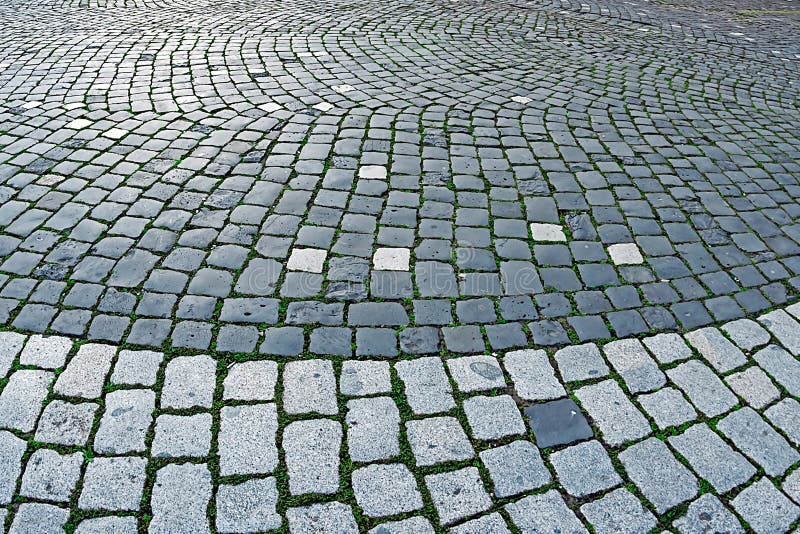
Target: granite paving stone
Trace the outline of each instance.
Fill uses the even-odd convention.
[[[681,434],[668,438],[668,443],[689,462],[695,472],[701,477],[709,482],[717,491],[724,493],[750,480],[756,472],[755,467],[741,454],[732,448],[716,434],[705,424],[700,423],[689,428]]]
[[[787,532],[792,524],[800,515],[800,508],[792,502],[766,478],[761,478],[740,492],[731,502],[733,508],[748,524],[756,533],[780,532]]]
[[[439,517],[440,522],[445,525],[450,524],[460,519],[472,516],[488,509],[491,505],[491,500],[484,488],[478,469],[474,467],[467,467],[459,470],[429,475],[425,476],[425,482]]]
[[[739,521],[733,513],[721,503],[718,498],[710,494],[704,494],[690,504],[685,515],[673,522],[673,527],[683,534],[715,531],[741,534],[745,532]]]
[[[603,440],[610,445],[614,446],[649,435],[651,430],[647,421],[638,409],[627,397],[617,383],[612,380],[607,380],[597,384],[586,386],[577,390],[575,394],[582,406],[592,418],[601,431]]]
[[[717,427],[724,435],[730,439],[737,448],[763,468],[766,473],[771,476],[778,476],[784,474],[786,470],[800,459],[800,454],[755,411],[751,408],[745,407],[730,414],[718,422]]]
[[[374,517],[389,516],[420,509],[423,505],[422,498],[413,475],[404,464],[374,464],[355,470],[352,475],[352,482],[356,500],[359,506],[367,516]]]
[[[570,495],[577,497],[583,497],[618,485],[623,481],[615,470],[607,453],[598,441],[591,440],[556,451],[548,457],[556,472],[559,482]]]
[[[538,448],[528,441],[518,440],[505,445],[485,450],[479,454],[481,460],[488,471],[494,485],[494,494],[499,497],[508,497],[543,486],[551,481],[552,477],[544,463]]]
[[[661,514],[685,501],[694,497],[698,491],[698,483],[693,474],[675,458],[663,441],[656,438],[649,438],[628,448],[619,454],[619,459],[628,475],[645,496],[655,507],[657,511]]]
[[[507,504],[505,508],[515,526],[523,531],[534,531],[555,529],[561,532],[570,532],[581,533],[588,532],[574,513],[567,507],[562,496],[555,490],[550,490],[542,494],[525,497],[513,503]]]
[[[798,446],[800,442],[800,134],[796,125],[798,42],[795,9],[780,0],[651,2],[612,0],[424,3],[331,0],[325,7],[299,0],[232,7],[219,1],[69,2],[15,2],[0,23],[0,331],[0,531],[19,532],[390,532],[779,531],[796,528]]]
[[[652,530],[657,524],[656,518],[631,492],[624,488],[619,488],[594,501],[582,505],[580,509],[585,518],[597,531],[620,532],[643,532]]]

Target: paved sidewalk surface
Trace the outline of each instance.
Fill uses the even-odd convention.
[[[109,532],[473,533],[538,532],[790,532],[800,527],[800,275],[800,6],[796,0],[700,1],[285,1],[0,0],[0,484],[0,533]]]

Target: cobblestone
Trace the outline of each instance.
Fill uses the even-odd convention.
[[[0,525],[0,532],[348,532],[711,531],[780,532],[797,526],[800,365],[800,224],[796,70],[800,58],[794,9],[776,0],[625,3],[619,0],[427,3],[397,1],[246,3],[233,8],[215,0],[18,2],[0,8],[0,323]]]

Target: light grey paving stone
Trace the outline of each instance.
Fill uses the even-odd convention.
[[[400,416],[399,411],[393,400],[388,397],[372,397],[374,398],[350,400],[347,404],[348,411],[346,416],[348,449],[351,460],[355,462],[368,462],[389,459],[399,454],[399,434]]]
[[[512,534],[505,521],[499,513],[495,512],[466,522],[453,528],[448,531],[449,534],[483,534],[487,533],[498,534]]]
[[[406,436],[418,466],[428,466],[450,461],[466,460],[475,456],[475,452],[465,432],[456,418],[449,417],[432,417],[406,422]]]
[[[42,410],[42,405],[48,394],[48,389],[54,378],[54,373],[47,371],[21,369],[14,372],[0,394],[0,428],[10,429],[25,432],[32,432]]]
[[[734,394],[727,388],[713,371],[699,361],[693,360],[681,364],[674,368],[667,371],[668,376],[689,398],[694,405],[700,412],[709,417],[714,417],[726,412],[735,406],[739,402]]]
[[[112,384],[129,385],[137,385],[149,387],[155,384],[158,371],[164,358],[164,354],[160,352],[148,351],[140,351],[122,350],[120,352],[110,380]]]
[[[800,470],[795,470],[783,480],[782,489],[795,503],[800,503]]]
[[[488,509],[492,506],[491,500],[484,488],[478,469],[474,467],[468,467],[459,470],[425,476],[425,482],[438,515],[441,524],[448,525],[465,518],[475,515]]]
[[[745,483],[755,475],[756,469],[746,458],[732,448],[708,427],[704,422],[693,426],[680,435],[668,437],[668,441],[689,463],[694,471],[701,477],[706,480],[720,493],[724,493],[735,487]]]
[[[746,403],[756,409],[761,409],[776,400],[780,397],[780,393],[763,370],[756,366],[752,366],[743,371],[731,374],[725,378],[728,386],[737,394],[744,399]]]
[[[22,468],[21,461],[27,447],[26,442],[9,432],[4,431],[0,431],[0,505],[5,505],[10,503],[17,485],[17,481],[20,475]]]
[[[136,534],[138,531],[138,525],[135,517],[127,516],[108,516],[86,519],[80,522],[75,529],[75,534]]]
[[[63,534],[69,515],[70,510],[52,505],[40,503],[24,503],[19,506],[8,534]]]
[[[257,401],[266,401],[273,400],[277,381],[278,369],[277,363],[272,361],[249,361],[235,364],[229,368],[228,373],[223,382],[223,399],[228,400]]]
[[[420,509],[423,505],[422,498],[413,475],[404,464],[373,464],[353,471],[351,478],[353,490],[358,506],[363,510],[364,514],[370,517],[379,517],[390,516]]]
[[[753,354],[753,359],[776,381],[795,397],[800,396],[800,362],[785,350],[775,345],[770,345]]]
[[[100,397],[113,359],[116,354],[117,348],[109,345],[95,344],[85,344],[80,347],[77,352],[70,360],[64,371],[59,375],[54,387],[54,392],[69,397],[79,397],[89,399],[95,399]]]
[[[34,440],[45,443],[80,446],[85,445],[92,429],[95,416],[99,408],[98,404],[90,403],[84,403],[74,404],[58,400],[54,400],[46,406],[40,418]]]
[[[726,323],[720,327],[730,338],[737,345],[742,349],[748,351],[760,346],[767,344],[770,340],[770,334],[756,322],[750,319],[740,319]]]
[[[548,484],[552,479],[550,472],[544,464],[537,447],[528,441],[519,440],[502,446],[485,450],[480,453],[481,460],[488,471],[494,485],[494,493],[497,497],[504,498],[531,490]]]
[[[783,493],[779,491],[769,479],[761,478],[740,492],[731,502],[732,507],[749,525],[756,534],[781,533],[789,531],[791,523],[795,521],[800,515],[800,508],[789,500]]]
[[[151,497],[152,518],[148,529],[151,534],[163,534],[179,532],[210,532],[210,526],[207,517],[207,507],[212,495],[211,474],[205,464],[186,464],[170,464],[158,470]]]
[[[614,446],[646,436],[652,431],[646,419],[631,402],[617,383],[611,379],[599,383],[586,386],[575,391],[575,395],[580,401],[582,408],[586,410],[602,433],[603,440],[610,445]]]
[[[275,479],[271,477],[263,479],[254,479],[238,484],[220,485],[216,494],[216,525],[218,533],[226,533],[261,532],[280,528],[283,520],[276,512],[278,493]]]
[[[526,497],[514,503],[508,504],[505,508],[514,524],[523,532],[549,532],[582,533],[588,532],[574,513],[566,505],[561,495],[555,490],[550,490],[545,493]]]
[[[216,381],[216,361],[207,355],[199,356],[179,356],[168,362],[166,369],[164,383],[160,400],[161,408],[187,409],[196,407],[211,408]]]
[[[764,413],[767,418],[774,426],[783,431],[790,441],[796,446],[800,445],[800,403],[791,398],[786,398],[767,409]]]
[[[558,367],[559,372],[564,382],[580,381],[598,378],[608,375],[609,369],[604,360],[597,345],[593,343],[587,343],[580,345],[574,345],[568,346],[556,352],[554,356]]]
[[[745,532],[735,515],[723,505],[717,497],[708,493],[701,496],[690,504],[685,515],[673,522],[673,526],[682,534],[705,534],[714,532],[718,533],[741,534]]]
[[[395,369],[399,377],[403,382],[406,399],[412,410],[417,415],[432,414],[447,411],[455,406],[451,386],[443,367],[441,359],[436,357],[428,357],[412,360],[405,360],[395,364]]]
[[[763,468],[766,473],[771,476],[780,476],[792,465],[800,459],[800,454],[757,413],[751,407],[745,407],[730,414],[717,423],[717,428],[734,443],[737,448]]]
[[[159,458],[204,457],[208,455],[211,444],[211,437],[212,415],[207,413],[183,416],[165,414],[157,417],[156,422],[155,435],[151,447],[151,456]]]
[[[258,404],[256,405],[230,406],[223,407],[220,412],[220,428],[218,438],[218,446],[220,461],[220,472],[221,476],[270,473],[278,466],[278,451],[276,443],[276,436],[278,428],[277,410],[275,404]]]
[[[283,371],[283,408],[288,414],[317,413],[328,415],[335,415],[339,411],[336,399],[336,383],[332,363],[328,360],[315,359],[317,360],[306,360],[292,361],[286,364]]]
[[[633,534],[653,531],[657,524],[656,519],[650,511],[643,507],[641,503],[631,492],[624,488],[620,488],[606,494],[601,498],[585,504],[580,507],[581,512],[590,524],[594,526],[596,532],[611,532],[623,534]]]
[[[508,395],[499,395],[497,396],[476,396],[465,399],[462,406],[471,430],[471,434],[474,439],[485,440],[496,440],[508,436],[524,434],[527,430],[518,408],[512,397]]]
[[[619,454],[619,459],[622,463],[628,475],[648,500],[655,506],[657,511],[662,514],[673,507],[694,497],[698,491],[698,483],[693,474],[676,459],[661,439],[649,438],[628,448]]]
[[[620,484],[622,480],[618,473],[614,470],[611,460],[602,445],[597,440],[591,440],[555,452],[550,455],[549,460],[555,470],[561,486],[571,495],[577,497],[582,497],[605,490]]]
[[[105,510],[112,511],[139,510],[146,478],[147,459],[132,456],[122,457],[97,457],[87,464],[81,492],[78,501],[78,507],[83,510]]]
[[[638,339],[632,338],[613,341],[604,345],[603,350],[608,360],[623,379],[627,387],[631,393],[636,393],[655,390],[662,386],[666,380],[663,373],[649,355]]]
[[[706,327],[685,334],[686,339],[714,369],[721,373],[727,372],[745,364],[747,360],[742,351],[732,343],[717,329],[713,327]]]
[[[767,328],[784,347],[795,356],[800,355],[800,324],[791,316],[783,310],[775,310],[759,317],[758,321]]]
[[[0,378],[5,378],[11,368],[14,361],[25,343],[26,336],[13,332],[0,332]]]
[[[503,364],[510,375],[517,395],[524,400],[541,400],[558,398],[566,395],[564,388],[555,376],[555,372],[549,361],[547,354],[544,350],[538,350],[526,349],[507,353],[503,360]]]
[[[328,503],[313,504],[309,506],[288,508],[286,514],[290,534],[324,533],[329,534],[358,534],[359,530],[350,506],[337,502],[326,502]]]
[[[45,449],[39,449],[34,452],[28,460],[22,479],[20,494],[26,497],[40,500],[60,502],[69,502],[81,474],[81,468],[83,464],[83,454],[79,453],[67,454],[62,455],[53,450]]]
[[[683,424],[689,421],[696,419],[697,413],[695,410],[677,389],[668,387],[649,394],[638,395],[637,400],[645,411],[655,422],[658,427],[662,429]]]
[[[145,440],[148,429],[152,423],[152,415],[155,405],[155,394],[150,390],[137,390],[117,390],[107,394],[105,400],[105,411],[101,419],[99,428],[94,438],[94,450],[99,453],[110,454],[122,454],[130,452],[140,452],[145,450]]]
[[[310,493],[329,494],[337,493],[339,486],[339,456],[342,438],[342,429],[338,422],[325,419],[294,421],[285,428],[281,446],[284,451],[289,479],[289,490],[292,495],[298,495]]]
[[[379,525],[370,530],[368,534],[434,534],[435,530],[427,518],[417,516],[397,521],[386,522]]]
[[[8,515],[8,510],[4,509],[0,509],[0,525],[5,525],[6,520]]]
[[[503,372],[495,357],[483,355],[447,359],[448,369],[459,390],[463,392],[469,392],[482,391],[506,387]]]
[[[391,392],[391,383],[389,363],[384,361],[370,361],[348,360],[342,363],[339,385],[341,394],[348,396],[364,396]]]
[[[73,343],[69,338],[58,336],[53,336],[33,335],[28,340],[20,356],[20,364],[38,367],[45,369],[56,369],[64,366],[68,354],[72,347]]]
[[[653,336],[644,338],[643,343],[653,354],[660,363],[669,363],[687,359],[692,356],[692,352],[684,340],[679,334],[673,333],[663,333]]]

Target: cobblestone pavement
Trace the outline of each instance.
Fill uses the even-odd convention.
[[[60,2],[0,0],[0,324],[0,533],[255,532],[327,533],[680,532],[788,532],[800,527],[800,304],[793,304],[800,287],[800,6],[797,0],[699,1],[336,1],[82,0]]]

